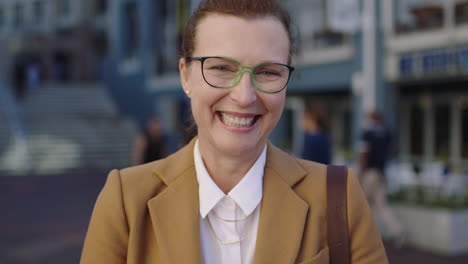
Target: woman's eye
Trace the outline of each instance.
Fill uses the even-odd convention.
[[[279,73],[275,71],[267,70],[262,70],[258,71],[254,74],[258,75],[262,75],[275,76],[279,76]]]
[[[209,68],[212,70],[227,71],[232,71],[232,68],[228,66],[224,65],[216,65],[218,66],[213,66]]]

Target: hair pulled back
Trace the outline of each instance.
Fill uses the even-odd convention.
[[[294,50],[294,37],[292,31],[292,21],[288,11],[275,0],[206,0],[201,3],[196,11],[190,17],[186,26],[182,41],[182,56],[190,62],[189,58],[193,56],[196,43],[196,39],[197,27],[201,20],[209,15],[214,13],[234,16],[247,19],[252,19],[270,17],[276,18],[284,27],[288,35],[289,41],[289,63]]]

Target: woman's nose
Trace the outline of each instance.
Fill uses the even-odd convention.
[[[256,101],[257,97],[256,89],[251,79],[250,72],[246,71],[243,71],[242,74],[241,78],[237,84],[232,87],[230,93],[230,97],[235,101],[241,106],[245,107],[250,105]]]

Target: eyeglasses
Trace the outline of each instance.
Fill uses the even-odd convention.
[[[280,92],[286,87],[289,81],[291,73],[294,71],[294,67],[285,64],[269,62],[257,64],[251,67],[246,66],[237,61],[230,58],[222,57],[191,57],[190,60],[197,60],[201,62],[202,75],[207,84],[216,88],[230,88],[237,84],[241,79],[244,72],[249,72],[251,81],[257,89],[263,92],[271,94]]]

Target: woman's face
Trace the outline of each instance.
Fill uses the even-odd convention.
[[[212,87],[205,82],[202,75],[200,61],[192,61],[190,65],[186,64],[185,60],[181,59],[179,64],[183,89],[190,95],[193,115],[198,128],[199,144],[202,154],[207,152],[216,155],[239,156],[249,154],[258,155],[265,145],[268,136],[277,123],[282,113],[285,100],[285,89],[275,94],[267,94],[256,89],[250,79],[249,73],[245,72],[239,82],[233,87],[224,89]],[[287,33],[283,25],[277,20],[273,18],[244,19],[235,16],[212,14],[200,21],[197,29],[196,44],[193,57],[214,56],[227,57],[239,61],[242,65],[251,66],[265,62],[274,62],[286,64],[288,60],[289,41]]]

